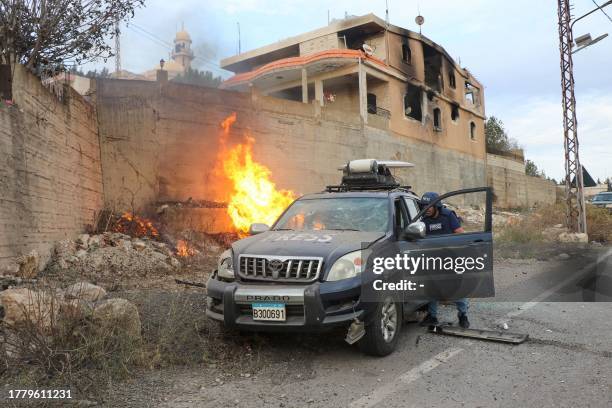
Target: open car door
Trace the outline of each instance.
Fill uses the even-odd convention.
[[[410,225],[403,232],[398,233],[397,249],[402,255],[406,254],[415,260],[410,271],[404,270],[400,273],[403,279],[415,282],[415,291],[404,291],[405,300],[412,300],[407,298],[450,300],[462,298],[478,298],[491,297],[495,295],[493,276],[492,241],[492,190],[489,186],[455,191],[444,194],[424,207],[416,216],[412,217]],[[484,196],[485,216],[481,226],[473,225],[466,232],[441,235],[427,235],[423,233],[424,224],[422,220],[426,211],[440,201],[453,197],[474,194],[473,198]]]

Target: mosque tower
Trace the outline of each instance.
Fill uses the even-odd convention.
[[[191,49],[191,45],[192,41],[189,33],[185,30],[184,25],[178,33],[177,31],[174,41],[174,47],[171,54],[171,58],[183,67],[184,70],[188,70],[191,66],[191,62],[194,58],[193,52]]]

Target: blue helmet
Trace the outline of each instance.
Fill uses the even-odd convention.
[[[424,193],[420,201],[421,206],[422,208],[426,207],[430,203],[435,200],[439,197],[439,194],[435,192],[427,192],[425,193]],[[435,205],[435,207],[440,211],[443,207],[442,201],[438,201]]]

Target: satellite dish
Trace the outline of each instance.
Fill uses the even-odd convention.
[[[415,18],[415,20],[416,24],[420,26],[424,24],[425,20],[423,16],[419,15]]]
[[[363,49],[366,54],[366,55],[371,56],[373,54],[374,50],[370,45],[364,43],[362,46]]]

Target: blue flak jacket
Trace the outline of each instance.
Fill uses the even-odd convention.
[[[452,234],[456,229],[462,227],[457,217],[454,212],[446,208],[442,208],[439,212],[438,216],[434,218],[432,217],[424,217],[423,221],[426,225],[426,235],[437,235]]]

